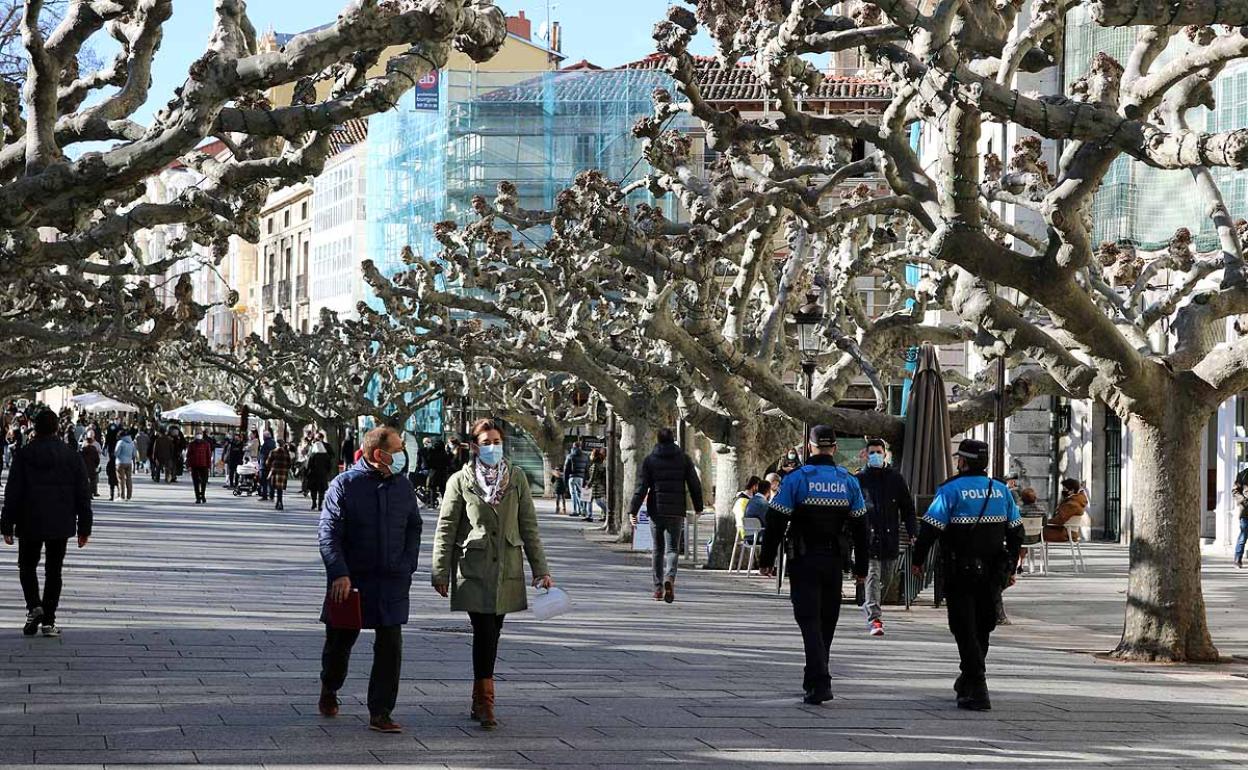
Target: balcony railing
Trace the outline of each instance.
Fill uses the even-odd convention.
[[[278,305],[283,308],[289,308],[291,304],[290,293],[290,279],[281,279],[278,284]]]
[[[308,274],[302,274],[297,277],[296,282],[296,301],[300,303],[306,303],[308,300]]]

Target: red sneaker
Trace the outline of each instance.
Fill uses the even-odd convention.
[[[871,636],[884,636],[883,622],[878,619],[870,621],[869,632]]]

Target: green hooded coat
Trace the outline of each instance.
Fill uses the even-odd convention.
[[[431,573],[433,585],[450,584],[451,610],[479,613],[507,614],[527,609],[526,580],[522,561],[527,557],[533,579],[549,573],[539,534],[536,513],[527,478],[520,468],[512,466],[510,481],[497,506],[488,505],[476,480],[475,462],[466,465],[449,479],[442,503],[434,541]]]

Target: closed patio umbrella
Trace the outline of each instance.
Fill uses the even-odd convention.
[[[914,496],[930,499],[936,488],[950,476],[951,433],[946,392],[935,347],[930,343],[922,343],[906,410],[905,429],[900,470]]]
[[[905,479],[914,498],[918,515],[922,516],[930,503],[937,487],[951,475],[951,434],[946,391],[935,347],[930,343],[922,343],[906,409],[905,430],[899,471]],[[913,584],[906,569],[906,605],[922,587]],[[938,580],[934,599],[938,605],[942,597]],[[936,553],[934,549],[928,567],[935,567],[937,562]]]

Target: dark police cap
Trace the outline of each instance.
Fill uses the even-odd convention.
[[[974,464],[986,466],[989,460],[989,447],[987,443],[973,439],[965,439],[960,442],[956,455],[965,459]]]
[[[824,425],[816,425],[811,429],[809,439],[811,444],[818,447],[831,447],[836,445],[837,439],[836,431],[830,426]]]

